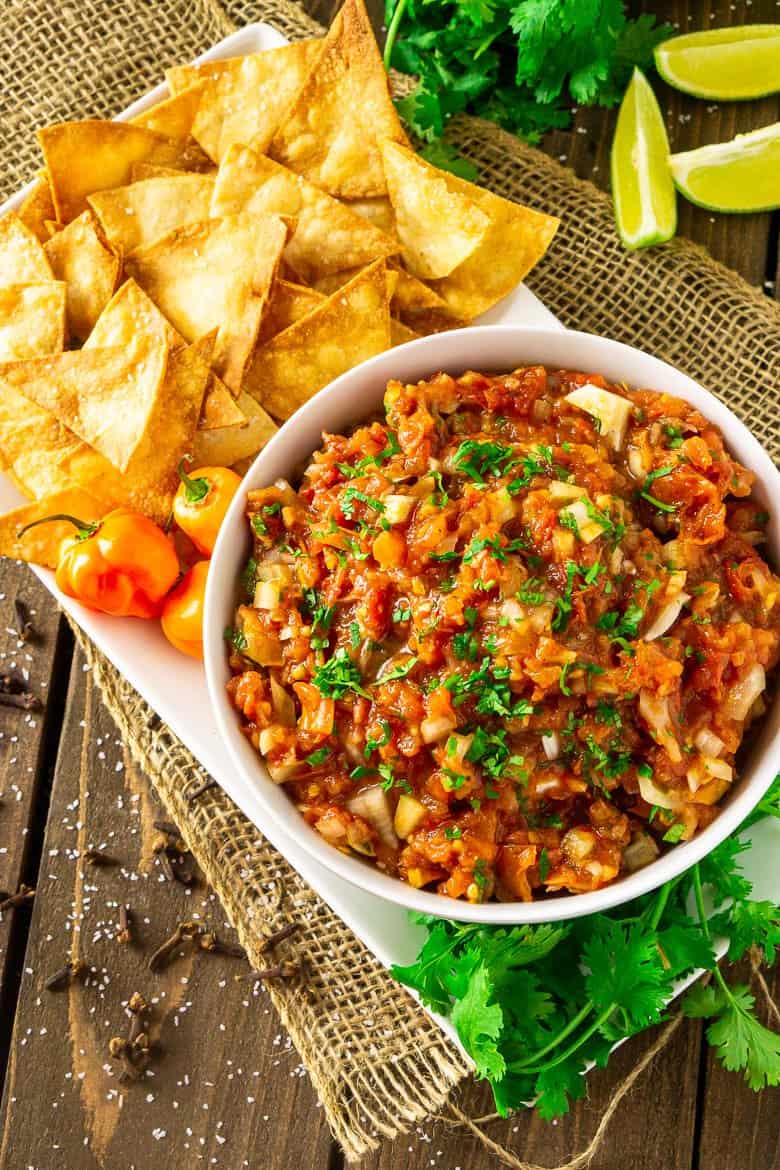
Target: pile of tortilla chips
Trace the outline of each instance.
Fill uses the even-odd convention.
[[[130,122],[83,121],[53,125],[38,132],[45,165],[19,212],[0,219],[0,466],[34,503],[0,520],[0,554],[55,564],[62,525],[16,535],[24,523],[75,501],[90,520],[117,506],[130,506],[163,523],[169,515],[181,458],[243,469],[286,417],[334,377],[395,344],[466,323],[510,292],[547,250],[558,221],[496,196],[423,161],[409,146],[391,100],[384,69],[362,0],[346,0],[327,36],[240,58],[176,67],[167,73],[171,96]]]

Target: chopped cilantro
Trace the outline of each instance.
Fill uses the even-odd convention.
[[[230,643],[237,651],[242,652],[247,648],[248,643],[245,635],[240,629],[228,626],[225,630],[223,635],[226,641]]]
[[[504,445],[489,441],[483,442],[472,440],[462,442],[454,458],[454,464],[457,469],[464,472],[471,478],[481,484],[485,483],[488,476],[498,477],[504,474],[518,462],[513,449]]]
[[[681,839],[685,830],[683,824],[677,822],[670,827],[663,835],[663,841],[670,843],[678,843]]]
[[[330,754],[330,750],[326,747],[322,747],[312,752],[305,757],[307,763],[312,766],[315,767],[321,764],[327,759]]]
[[[349,657],[345,649],[341,648],[336,650],[332,658],[315,669],[312,678],[313,683],[325,698],[343,699],[348,692],[352,691],[364,697],[369,697],[367,693],[362,686],[362,680],[358,667]]]
[[[543,884],[548,877],[550,867],[548,853],[546,847],[542,847],[539,860],[539,868],[540,880]]]
[[[365,757],[368,758],[374,750],[387,745],[390,741],[392,734],[392,729],[390,723],[385,720],[380,720],[383,733],[381,738],[375,739],[367,736],[364,752]]]
[[[412,611],[407,602],[396,602],[391,615],[393,622],[405,622],[410,620],[412,616]]]
[[[405,678],[417,664],[418,660],[417,656],[411,656],[408,660],[391,669],[389,672],[383,674],[378,681],[384,683],[392,680]]]

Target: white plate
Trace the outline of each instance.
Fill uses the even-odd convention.
[[[37,568],[33,570],[58,602],[178,736],[241,809],[378,958],[385,965],[412,961],[426,933],[410,924],[404,910],[352,886],[314,861],[275,824],[264,818],[255,787],[243,782],[233,767],[219,736],[208,697],[203,667],[173,650],[155,623],[131,619],[117,620],[87,610],[57,590],[52,572]],[[775,823],[754,829],[754,849],[747,855],[746,870],[761,897],[777,896],[772,860],[780,855],[780,825]],[[559,323],[531,292],[522,285],[481,319],[486,323],[511,323],[548,327]],[[197,60],[205,61],[245,55],[286,44],[286,39],[268,24],[250,24],[218,43]],[[131,105],[116,120],[127,120],[168,96],[168,87],[163,83]],[[25,502],[13,485],[0,474],[0,510],[7,511]],[[32,184],[0,206],[0,216],[19,207]]]

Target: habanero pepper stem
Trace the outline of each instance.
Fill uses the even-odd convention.
[[[56,573],[56,583],[64,594],[77,600],[89,608],[115,616],[158,617],[161,611],[163,599],[173,586],[179,574],[179,562],[172,542],[156,523],[141,514],[121,507],[110,512],[98,523],[87,523],[67,514],[57,514],[35,521],[21,530],[19,535],[39,524],[62,520],[75,525],[76,535],[62,542]]]

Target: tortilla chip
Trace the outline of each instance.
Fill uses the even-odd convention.
[[[394,277],[394,286],[390,290],[390,312],[418,335],[459,327],[468,323],[455,317],[451,314],[445,301],[426,284],[391,261],[387,272]],[[318,292],[330,295],[356,276],[359,270],[353,269],[319,278],[314,285]]]
[[[324,302],[325,295],[311,288],[281,279],[276,279],[271,296],[263,316],[256,344],[262,344],[300,319]]]
[[[15,213],[12,212],[0,219],[0,284],[15,284],[51,282],[54,278],[42,244],[36,236],[21,220]]]
[[[419,157],[411,149],[389,140],[383,140],[380,145],[389,195],[393,208],[398,237],[402,244],[405,264],[412,274],[424,279],[435,279],[447,276],[471,255],[483,240],[490,225],[490,218],[474,201],[461,192],[451,188],[447,182],[448,175]]]
[[[142,162],[138,162],[133,164],[130,171],[130,182],[133,183],[150,178],[167,177],[173,177],[187,173],[181,167],[165,166]]]
[[[289,113],[271,143],[268,152],[272,157],[333,194],[348,198],[364,198],[384,195],[387,191],[378,140],[387,138],[403,143],[407,141],[390,95],[387,77],[363,0],[345,0],[326,37],[321,54],[303,85]]]
[[[184,340],[135,281],[130,277],[119,288],[102,312],[85,344],[86,349],[130,346],[137,334],[165,341],[171,350],[186,344]]]
[[[143,161],[165,165],[176,164],[181,155],[181,143],[140,127],[124,123],[96,120],[59,123],[38,131],[38,138],[49,174],[57,217],[62,223],[68,223],[86,209],[88,196],[98,191],[119,187],[129,182],[132,163]]]
[[[91,211],[86,211],[57,233],[44,246],[44,251],[56,278],[64,282],[66,287],[67,318],[71,334],[83,341],[88,337],[98,318],[111,299],[119,277],[121,265],[119,257],[105,245],[96,228]]]
[[[74,536],[76,530],[72,524],[66,521],[53,521],[37,526],[20,537],[18,532],[27,525],[51,515],[71,515],[89,524],[102,519],[108,509],[90,494],[77,488],[71,488],[20,507],[0,517],[0,556],[37,564],[53,569],[57,567],[63,541]]]
[[[18,216],[21,221],[38,239],[43,244],[49,237],[49,233],[46,227],[46,221],[55,219],[56,215],[47,174],[45,170],[40,172],[33,184],[32,189],[23,202],[18,212]]]
[[[240,393],[236,403],[246,416],[243,425],[198,431],[194,439],[193,456],[195,466],[232,466],[246,459],[252,460],[279,428],[266,412],[249,394]]]
[[[38,284],[12,284],[0,286],[0,362],[20,360],[61,352],[64,347],[66,334],[65,321],[66,288],[64,284],[52,281]]]
[[[391,318],[390,326],[391,328],[391,343],[393,347],[416,339],[422,335],[411,329],[395,318]]]
[[[359,216],[351,212],[347,206],[288,169],[247,147],[233,146],[226,155],[218,172],[211,208],[212,215],[220,216],[244,211],[249,214],[275,213],[296,218],[296,225],[284,253],[285,260],[301,280],[308,283],[322,274],[365,265],[398,252],[398,245],[394,240]]]
[[[0,376],[0,463],[25,493],[39,499],[77,485],[108,508],[125,506],[139,510],[160,524],[166,521],[179,480],[177,469],[182,457],[191,449],[208,374],[213,337],[209,336],[171,355],[148,433],[122,475],[105,457],[77,437],[49,411],[33,403]]]
[[[208,219],[214,181],[211,177],[183,172],[170,177],[149,178],[112,190],[100,192],[89,197],[89,203],[99,221],[108,241],[126,257],[139,247],[145,246],[167,235],[176,228]]]
[[[129,347],[87,348],[46,357],[0,364],[0,379],[51,413],[75,434],[93,447],[121,471],[125,471],[132,456],[139,446],[149,426],[166,371],[168,354],[167,343],[139,334]]]
[[[225,384],[212,372],[209,381],[209,385],[203,400],[203,408],[198,424],[198,430],[216,429],[243,425],[246,421],[246,417]]]
[[[218,329],[213,361],[215,369],[231,389],[239,390],[244,369],[255,343],[265,302],[275,275],[287,236],[287,227],[278,217],[270,216],[262,218],[239,215],[204,222],[175,230],[162,239],[137,251],[126,261],[126,268],[180,333],[188,340],[194,340],[213,329]]]
[[[491,225],[481,243],[468,259],[448,276],[433,283],[433,288],[446,302],[451,314],[468,320],[485,312],[515,288],[546,253],[559,224],[559,220],[503,198],[446,172],[445,179],[451,189],[472,199],[490,218]]]
[[[392,205],[386,196],[368,199],[352,199],[345,204],[351,211],[360,216],[393,238],[397,238],[394,215]]]
[[[185,139],[190,136],[193,123],[206,83],[201,81],[185,89],[177,95],[159,102],[148,110],[132,119],[129,124],[139,126],[172,139]]]
[[[256,349],[242,386],[275,417],[286,419],[316,392],[348,369],[390,347],[390,319],[385,262],[379,261],[363,270],[351,281],[307,315]]]
[[[232,144],[253,145],[260,153],[265,151],[322,50],[322,41],[317,39],[300,41],[233,60],[207,81],[192,128],[193,135],[211,159],[219,163]]]

